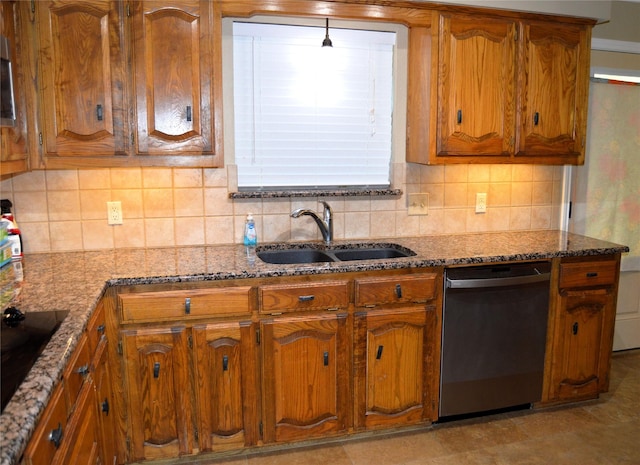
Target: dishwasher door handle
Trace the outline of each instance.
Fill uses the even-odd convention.
[[[541,282],[550,280],[550,273],[538,273],[540,274],[512,277],[491,278],[483,279],[451,279],[447,276],[446,283],[446,287],[453,289],[469,289],[480,288],[501,287],[527,284]]]

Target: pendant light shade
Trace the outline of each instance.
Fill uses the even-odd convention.
[[[329,20],[330,19],[326,18],[326,28],[325,37],[322,43],[322,47],[332,47],[332,42],[330,38],[329,37]]]

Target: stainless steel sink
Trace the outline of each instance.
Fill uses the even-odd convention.
[[[408,257],[416,255],[413,251],[397,244],[389,243],[357,243],[355,244],[342,244],[331,246],[327,246],[316,244],[298,244],[289,246],[285,248],[271,248],[271,246],[260,246],[257,250],[257,257],[266,263],[277,264],[297,264],[363,260],[388,259]]]

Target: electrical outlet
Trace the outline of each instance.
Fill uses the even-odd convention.
[[[108,201],[107,204],[107,217],[109,225],[118,225],[123,224],[122,206],[120,201]]]
[[[476,196],[476,203],[475,212],[478,213],[485,213],[487,209],[487,194],[485,193],[477,193]]]
[[[408,194],[408,215],[428,215],[429,193],[417,193],[415,194]]]

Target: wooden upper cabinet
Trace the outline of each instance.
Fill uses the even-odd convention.
[[[519,120],[519,142],[516,156],[545,157],[559,157],[567,163],[583,164],[586,133],[590,42],[591,31],[590,27],[565,25],[561,27],[552,24],[540,23],[523,23],[520,66],[521,86],[518,116]]]
[[[220,134],[216,134],[216,120],[220,115],[216,110],[216,88],[219,84],[214,76],[214,68],[219,67],[220,53],[218,36],[220,32],[221,14],[213,15],[214,2],[190,0],[186,1],[155,1],[135,2],[133,22],[134,46],[134,74],[136,98],[137,136],[137,153],[148,155],[168,154],[175,155],[214,155],[219,153],[219,140]]]
[[[438,105],[437,156],[471,157],[488,155],[508,158],[515,144],[515,81],[514,77],[516,56],[515,42],[516,22],[508,20],[451,15],[441,14],[439,35],[440,59],[438,71]]]
[[[126,154],[125,134],[126,112],[123,105],[124,67],[123,40],[121,27],[122,3],[105,0],[73,1],[62,1],[39,2],[36,14],[38,27],[42,109],[43,143],[43,157],[104,157]]]
[[[0,175],[4,175],[26,171],[28,167],[29,140],[30,136],[27,118],[27,100],[31,100],[33,92],[27,93],[23,84],[30,67],[30,58],[27,53],[28,49],[24,43],[22,32],[24,28],[22,26],[28,14],[25,8],[29,5],[25,2],[15,2],[3,1],[0,5],[0,34],[8,40],[6,44],[11,58],[11,76],[2,75],[2,82],[11,78],[14,97],[14,112],[15,118],[13,126],[0,126]]]

